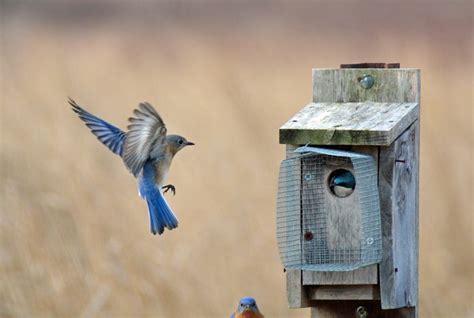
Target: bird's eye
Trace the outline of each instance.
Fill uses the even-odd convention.
[[[178,142],[181,146],[184,142],[183,138],[182,140],[181,138]]]

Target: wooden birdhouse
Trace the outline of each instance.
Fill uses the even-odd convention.
[[[286,159],[281,162],[277,206],[277,237],[282,263],[286,270],[288,301],[291,308],[312,307],[312,317],[322,318],[331,317],[417,317],[418,273],[418,184],[420,79],[418,69],[401,69],[397,64],[343,64],[340,69],[313,69],[313,100],[280,128],[280,144],[286,144]]]

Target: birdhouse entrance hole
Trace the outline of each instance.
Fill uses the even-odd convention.
[[[327,180],[327,185],[331,193],[337,197],[342,198],[347,197],[353,193],[356,185],[356,181],[354,176],[352,172],[348,170],[344,169],[337,169],[331,172]]]

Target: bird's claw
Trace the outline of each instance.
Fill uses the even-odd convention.
[[[162,193],[167,193],[165,192],[171,191],[173,194],[174,196],[176,192],[176,189],[174,185],[169,184],[161,187],[163,188],[161,189],[164,189],[164,192]]]

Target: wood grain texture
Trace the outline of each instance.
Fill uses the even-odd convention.
[[[380,147],[379,185],[381,196],[383,243],[384,255],[380,267],[380,278],[382,307],[386,309],[408,306],[413,306],[417,305],[418,283],[418,163],[419,131],[418,122],[416,122],[389,147]]]
[[[389,145],[419,117],[419,108],[417,103],[378,103],[367,101],[368,102],[350,103],[310,103],[280,128],[280,143],[289,144],[304,144],[308,143],[322,145]]]
[[[337,162],[333,160],[327,160],[323,168],[324,199],[326,203],[327,219],[327,238],[328,236],[327,246],[329,251],[342,249],[349,250],[359,250],[361,247],[362,233],[361,212],[359,193],[357,186],[351,195],[341,198],[332,194],[328,184],[328,180],[331,173],[338,169],[344,169],[349,171],[354,175],[356,174],[350,160]],[[358,260],[360,262],[360,254]]]
[[[307,295],[302,283],[302,270],[292,270],[288,269],[286,272],[287,290],[287,294],[288,304],[290,308],[303,308],[311,306],[311,302]],[[295,145],[286,145],[286,158],[288,159],[293,158],[299,155],[293,152],[299,146]]]
[[[302,188],[301,192],[302,214],[302,237],[303,257],[306,264],[312,264],[316,262],[318,258],[328,258],[328,254],[326,234],[322,229],[327,228],[327,219],[318,205],[322,205],[323,200],[324,182],[321,175],[316,172],[316,164],[313,157],[301,158],[302,166]],[[305,238],[309,233],[312,239]]]
[[[366,284],[373,285],[377,284],[377,265],[369,265],[371,266],[366,266],[353,271],[341,272],[323,272],[307,271],[303,271],[303,285],[309,286],[320,285],[357,285]]]
[[[380,299],[380,293],[377,285],[353,285],[349,286],[345,285],[331,285],[329,286],[318,286],[308,287],[308,295],[310,299],[315,300],[369,300]]]
[[[310,233],[313,238],[309,240],[303,240],[303,253],[308,264],[321,263],[331,263],[333,259],[343,261],[342,257],[349,254],[351,250],[359,250],[361,239],[361,212],[357,187],[349,197],[339,198],[332,194],[328,184],[329,175],[335,170],[344,169],[355,173],[350,158],[336,158],[324,156],[302,158],[302,179],[303,185],[302,192],[303,234]],[[360,260],[353,256],[354,262]],[[346,251],[345,255],[342,250]]]
[[[307,296],[306,290],[303,286],[302,281],[302,274],[301,270],[286,270],[287,286],[287,296],[289,308],[303,308],[311,306],[311,300]]]
[[[320,300],[314,301],[315,307],[311,307],[311,318],[349,318],[356,317],[356,309],[360,306],[366,306],[368,313],[368,318],[416,318],[415,308],[412,307],[408,308],[403,308],[395,310],[383,310],[381,309],[379,300],[347,300],[343,302],[336,300]]]
[[[383,103],[402,103],[419,102],[420,80],[420,69],[411,69],[403,68],[401,69],[313,69],[313,102],[318,103],[339,103],[360,102],[369,101]],[[373,76],[375,83],[373,87],[369,89],[365,89],[360,86],[358,79],[365,75],[369,75]]]
[[[378,265],[369,265],[353,271],[339,272],[325,272],[303,271],[303,285],[341,285],[364,284],[378,284]],[[378,147],[362,146],[350,146],[343,149],[373,156],[375,162],[378,162]]]

